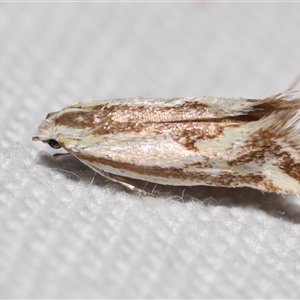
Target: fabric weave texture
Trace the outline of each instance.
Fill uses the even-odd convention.
[[[263,193],[248,188],[232,189],[209,187],[175,187],[136,182],[138,186],[157,190],[159,197],[152,199],[129,192],[117,184],[108,182],[72,157],[56,159],[52,156],[56,151],[45,145],[30,141],[37,127],[47,114],[73,102],[132,97],[216,96],[262,98],[282,91],[288,87],[300,72],[299,3],[218,3],[214,2],[164,3],[107,3],[0,3],[0,193],[0,298],[298,298],[300,294],[300,201],[298,197]]]

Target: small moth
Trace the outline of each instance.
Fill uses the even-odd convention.
[[[71,104],[57,112],[49,113],[39,127],[36,135],[32,139],[41,141],[56,149],[62,147],[96,172],[108,179],[117,182],[130,189],[149,196],[154,195],[129,184],[124,177],[139,179],[159,184],[188,186],[203,185],[229,187],[249,187],[263,191],[287,194],[300,194],[300,132],[299,128],[300,118],[300,98],[292,98],[290,88],[286,92],[262,99],[198,97],[168,98],[134,98],[118,99]]]

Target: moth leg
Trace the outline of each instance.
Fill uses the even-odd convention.
[[[156,197],[156,195],[152,193],[144,191],[144,190],[138,188],[131,184],[127,183],[123,177],[119,176],[109,173],[107,173],[101,169],[85,160],[80,160],[94,171],[102,176],[107,179],[120,184],[124,186],[128,189],[139,193],[143,195],[152,197]]]
[[[120,184],[126,187],[126,188],[135,192],[137,192],[143,195],[152,197],[156,198],[156,195],[152,193],[146,191],[138,188],[135,186],[124,181],[119,177],[111,174],[107,174],[103,175],[103,172],[101,175],[108,179],[112,181]]]

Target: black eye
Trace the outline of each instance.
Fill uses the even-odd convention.
[[[52,148],[57,149],[61,148],[61,146],[56,140],[52,139],[51,139],[47,141],[49,142],[48,143]]]

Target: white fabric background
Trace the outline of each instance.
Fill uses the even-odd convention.
[[[232,297],[297,298],[300,294],[300,202],[298,197],[264,194],[256,190],[201,187],[186,188],[156,187],[159,197],[152,199],[131,193],[116,184],[108,182],[71,157],[57,161],[51,155],[56,152],[48,146],[30,141],[37,127],[48,112],[55,111],[72,102],[141,96],[147,97],[188,96],[231,96],[262,97],[284,91],[300,72],[299,3],[0,3],[0,144],[0,298],[37,297],[91,298],[100,297],[187,298],[225,298]],[[156,186],[148,183],[149,190]]]

